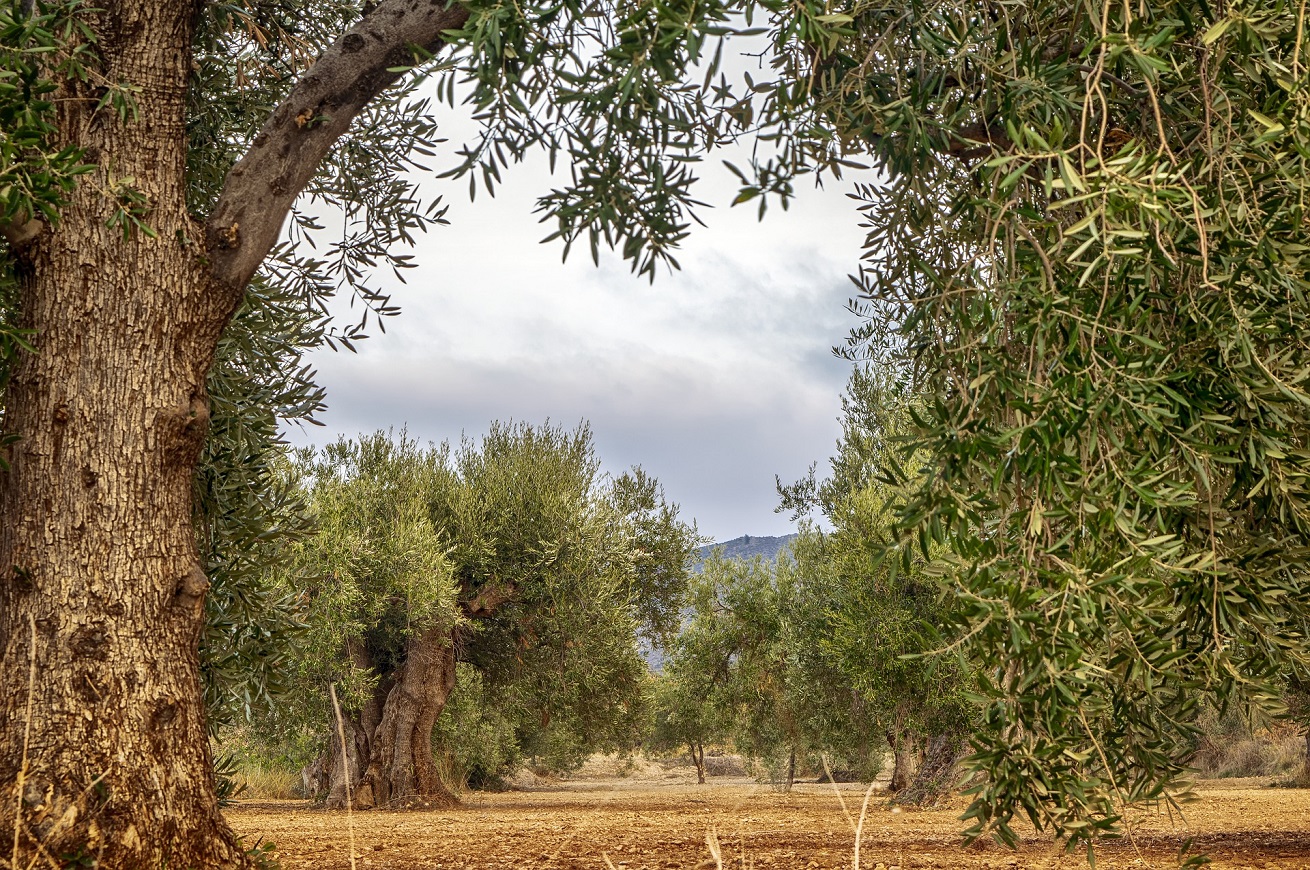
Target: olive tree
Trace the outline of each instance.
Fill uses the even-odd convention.
[[[837,626],[826,576],[815,576],[785,554],[775,561],[727,559],[715,552],[690,582],[687,599],[688,619],[672,647],[656,695],[662,704],[656,737],[664,743],[681,740],[703,761],[703,744],[729,739],[741,753],[761,761],[770,778],[782,788],[790,788],[800,770],[823,765],[821,755],[831,755],[831,764],[869,779],[876,774],[886,745],[866,700],[833,654],[827,640]]]
[[[1013,843],[1016,812],[1078,844],[1115,830],[1127,804],[1173,797],[1187,786],[1184,747],[1201,698],[1272,698],[1278,673],[1303,655],[1307,584],[1310,394],[1307,390],[1305,212],[1309,126],[1304,106],[1307,69],[1304,9],[1295,2],[1004,3],[987,0],[917,0],[907,3],[859,2],[840,13],[842,34],[790,51],[778,80],[811,70],[808,111],[818,133],[793,140],[793,155],[862,154],[887,174],[887,183],[858,190],[870,231],[855,309],[867,317],[855,349],[900,361],[924,399],[904,449],[930,458],[899,512],[897,525],[955,592],[958,636],[978,662],[984,706],[969,765],[975,774],[972,835],[990,831]]]
[[[637,648],[638,633],[660,629],[660,614],[677,611],[696,539],[694,530],[681,522],[656,481],[639,470],[612,478],[601,475],[589,430],[495,424],[481,440],[424,448],[404,435],[379,434],[339,443],[304,458],[300,467],[318,533],[298,546],[289,578],[314,577],[306,590],[309,633],[294,655],[300,701],[286,706],[281,718],[326,736],[344,729],[344,748],[334,736],[326,740],[329,804],[345,805],[348,795],[356,807],[432,805],[454,802],[434,762],[433,733],[456,687],[461,661],[469,688],[496,704],[498,718],[512,727],[517,752],[567,768],[595,750],[635,746],[644,716],[645,666]],[[339,711],[327,705],[329,683],[341,686]]]
[[[971,664],[949,650],[949,616],[952,606],[947,590],[929,570],[929,559],[918,553],[903,561],[895,518],[913,489],[888,479],[889,469],[896,468],[911,482],[924,472],[927,457],[921,453],[903,454],[900,447],[912,429],[912,413],[920,404],[897,369],[866,364],[853,370],[843,400],[842,434],[827,477],[819,481],[813,473],[793,485],[779,487],[783,509],[799,518],[819,511],[830,531],[809,524],[792,547],[801,574],[819,605],[810,607],[824,622],[816,644],[832,662],[832,669],[858,696],[892,752],[894,763],[889,790],[920,801],[956,784],[950,775],[965,735],[971,728],[973,711],[965,696]],[[923,772],[942,780],[930,783],[922,779],[907,793],[918,756],[925,755]],[[926,756],[934,751],[946,755],[944,777]]]

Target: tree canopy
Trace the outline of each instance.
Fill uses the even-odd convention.
[[[623,751],[637,744],[645,712],[645,668],[637,637],[662,638],[683,594],[696,537],[655,481],[639,469],[613,477],[602,476],[589,429],[495,423],[483,438],[423,448],[405,434],[378,433],[303,455],[295,468],[318,531],[298,546],[282,587],[287,595],[301,595],[309,629],[290,661],[296,694],[262,721],[275,740],[300,731],[314,735],[318,751],[338,756],[327,686],[337,684],[353,742],[349,769],[335,756],[331,764],[330,800],[344,802],[347,777],[358,804],[448,798],[432,771],[432,730],[459,692],[496,704],[495,721],[510,729],[505,760],[528,756],[556,769],[571,769],[594,750]],[[401,774],[379,769],[390,739],[387,722],[409,715],[425,722],[418,733],[403,735],[415,745],[406,764],[418,771],[410,794]],[[432,658],[434,678],[415,682]]]
[[[888,176],[885,184],[860,187],[869,234],[857,307],[867,318],[856,349],[900,360],[924,399],[908,449],[932,457],[897,520],[906,542],[945,552],[935,567],[956,592],[958,632],[985,668],[983,729],[974,737],[974,833],[992,829],[1012,842],[1009,820],[1017,811],[1079,843],[1116,828],[1126,804],[1163,797],[1185,785],[1180,747],[1201,696],[1266,698],[1275,672],[1302,655],[1306,594],[1306,388],[1304,224],[1306,114],[1304,12],[1295,3],[1007,3],[945,1],[855,5],[840,41],[816,48],[814,94],[833,141],[868,154]]]
[[[858,188],[869,227],[854,351],[895,357],[923,399],[905,451],[928,456],[924,472],[895,478],[908,494],[897,519],[903,559],[926,558],[958,597],[960,638],[982,667],[983,729],[974,739],[975,827],[1010,839],[1017,811],[1079,843],[1115,829],[1124,804],[1167,796],[1183,782],[1177,747],[1201,693],[1261,698],[1304,643],[1307,479],[1303,232],[1307,147],[1305,11],[1289,0],[1099,2],[967,0],[749,2],[515,3],[336,2],[138,3],[43,0],[0,8],[0,392],[4,408],[0,472],[1,776],[51,784],[36,844],[100,776],[118,797],[58,836],[121,851],[121,866],[242,862],[199,775],[206,762],[194,650],[204,612],[247,626],[241,595],[207,597],[213,575],[244,573],[228,542],[258,537],[261,523],[225,515],[217,475],[196,485],[195,466],[216,411],[258,408],[211,446],[210,461],[266,486],[270,420],[311,414],[318,396],[292,351],[283,357],[297,390],[278,391],[267,351],[359,336],[349,328],[332,335],[320,315],[330,293],[347,288],[374,314],[392,310],[367,277],[374,266],[403,266],[401,247],[442,212],[418,200],[408,171],[436,142],[414,72],[441,75],[441,97],[455,103],[460,79],[483,131],[449,170],[486,189],[532,147],[568,162],[566,179],[539,202],[563,244],[614,245],[639,273],[654,276],[693,221],[693,167],[706,149],[744,135],[764,146],[741,174],[741,201],[787,196],[798,176],[871,162],[886,180]],[[719,37],[736,34],[768,45],[766,71],[737,85],[722,71]],[[341,210],[345,234],[317,255],[300,242],[325,238],[304,196]],[[293,502],[266,490],[239,510],[250,519],[265,504],[294,535]],[[122,720],[90,713],[99,685],[128,698]],[[165,828],[135,808],[176,802],[187,819]],[[249,339],[219,350],[225,328],[244,310]],[[166,727],[179,751],[163,759],[148,742]],[[20,721],[31,724],[40,751],[29,760]],[[38,661],[51,680],[30,686],[25,676]],[[209,644],[210,674],[227,669]]]

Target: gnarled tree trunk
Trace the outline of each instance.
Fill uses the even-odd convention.
[[[932,735],[926,742],[923,760],[913,778],[906,787],[894,796],[893,801],[897,803],[920,806],[929,804],[954,791],[959,785],[958,764],[967,752],[967,743],[958,733]]]
[[[325,774],[326,805],[331,808],[346,807],[348,794],[354,806],[367,806],[372,804],[360,804],[358,793],[372,756],[374,736],[382,720],[382,710],[390,685],[390,679],[383,677],[375,687],[372,695],[357,713],[341,710],[340,733],[334,720],[330,729],[329,749],[319,761]],[[373,670],[373,662],[363,641],[355,639],[348,642],[347,651],[355,668],[365,672]],[[345,739],[344,755],[342,744],[342,732]]]
[[[42,232],[20,254],[22,325],[35,330],[37,351],[19,359],[6,395],[6,428],[21,438],[10,448],[10,470],[0,475],[0,830],[13,831],[18,810],[20,866],[48,866],[52,856],[82,857],[113,868],[216,867],[244,864],[243,852],[218,813],[203,715],[197,647],[208,580],[201,571],[191,522],[193,470],[207,429],[206,377],[218,338],[236,303],[236,295],[211,292],[199,228],[186,213],[184,113],[193,9],[188,3],[107,3],[95,20],[103,59],[97,76],[139,86],[140,122],[123,121],[110,110],[94,111],[99,96],[90,85],[65,84],[58,93],[60,131],[65,143],[82,147],[100,166],[75,192],[57,225]],[[129,183],[150,203],[146,218],[158,237],[106,225],[121,203],[108,193]],[[35,683],[23,678],[35,664]]]
[[[438,776],[432,749],[433,728],[455,685],[456,653],[451,628],[438,626],[425,630],[410,641],[404,665],[396,675],[382,711],[381,721],[373,735],[371,760],[357,794],[357,805],[363,807],[449,806],[458,802]]]

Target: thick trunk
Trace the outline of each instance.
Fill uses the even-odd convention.
[[[950,733],[935,735],[928,739],[925,745],[923,760],[910,783],[893,798],[896,803],[922,805],[929,804],[955,791],[958,786],[959,777],[957,768],[960,760],[967,752],[967,744],[959,735]]]
[[[914,771],[915,742],[909,734],[888,733],[887,738],[893,754],[893,769],[891,778],[888,788],[889,792],[894,793],[900,792],[908,786]]]
[[[696,770],[698,784],[706,784],[704,753],[704,749],[703,744],[694,741],[689,744],[691,758]]]
[[[432,750],[432,730],[455,685],[456,658],[451,629],[447,627],[434,627],[422,632],[409,643],[405,663],[397,674],[383,707],[381,721],[373,735],[370,763],[355,798],[359,807],[448,806],[458,802],[439,777]]]
[[[186,214],[184,104],[192,13],[189,4],[102,2],[105,11],[93,19],[105,60],[94,78],[139,85],[140,118],[122,122],[112,109],[93,110],[99,96],[93,85],[68,84],[57,96],[61,134],[100,166],[79,188],[57,222],[20,253],[22,324],[35,330],[38,351],[19,360],[6,394],[6,428],[21,439],[11,447],[9,471],[0,473],[0,828],[13,832],[18,811],[20,866],[48,865],[52,856],[76,856],[115,868],[244,866],[246,858],[218,813],[203,719],[197,648],[208,581],[199,566],[191,519],[192,477],[209,416],[204,386],[217,338],[237,300],[211,291],[199,229]],[[107,225],[124,204],[128,184],[149,202],[144,218],[158,237]]]
[[[345,753],[342,752],[342,742],[334,721],[330,730],[332,736],[328,751],[319,760],[324,772],[322,787],[326,794],[326,805],[331,808],[345,808],[347,800],[347,780],[349,776],[349,793],[355,805],[360,806],[358,795],[372,755],[374,738],[382,719],[383,705],[390,686],[389,680],[380,680],[372,695],[357,713],[342,712],[342,728],[345,738]],[[373,662],[363,641],[353,640],[347,643],[347,652],[355,668],[364,672],[373,671]]]

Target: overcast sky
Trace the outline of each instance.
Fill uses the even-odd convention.
[[[538,244],[548,231],[532,213],[534,200],[550,184],[542,168],[527,165],[509,175],[495,198],[468,202],[467,183],[427,182],[427,190],[445,195],[451,224],[429,233],[414,252],[418,266],[393,298],[404,313],[387,321],[387,332],[358,345],[359,354],[321,352],[311,358],[329,395],[324,427],[291,436],[300,444],[404,425],[421,440],[438,441],[483,433],[491,420],[566,424],[589,420],[604,467],[615,473],[638,463],[655,476],[704,536],[720,541],[744,535],[782,535],[794,530],[789,516],[777,514],[774,475],[791,482],[818,459],[822,471],[839,435],[839,398],[851,366],[830,353],[855,323],[845,309],[863,235],[844,184],[817,191],[808,188],[788,212],[772,209],[761,224],[753,207],[726,208],[736,188],[708,166],[702,196],[718,207],[700,212],[708,227],[697,229],[679,256],[682,271],[660,274],[652,287],[611,254],[594,267],[583,244],[563,265],[559,243]]]

